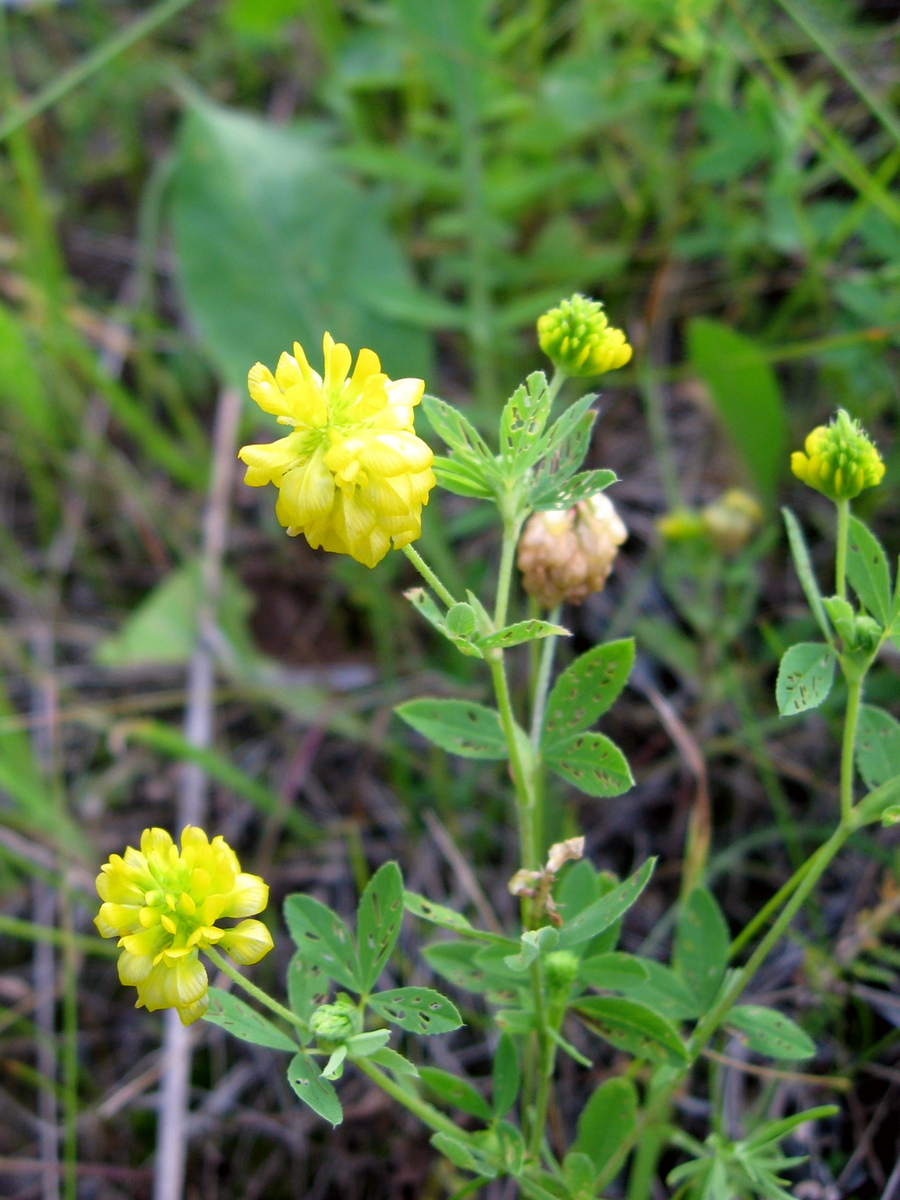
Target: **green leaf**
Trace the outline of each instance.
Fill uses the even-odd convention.
[[[609,708],[624,688],[633,665],[635,652],[634,639],[629,638],[596,646],[576,659],[557,679],[548,697],[541,746],[545,752],[572,735],[589,727]]]
[[[445,1133],[434,1134],[430,1139],[433,1146],[453,1164],[461,1169],[470,1171],[481,1177],[489,1179],[495,1178],[499,1173],[499,1168],[485,1156],[478,1153],[476,1148],[470,1143],[463,1140],[462,1131],[458,1138]]]
[[[458,648],[464,655],[481,658],[482,654],[480,649],[464,635],[454,632],[430,595],[422,587],[415,587],[404,592],[405,597],[427,621]]]
[[[487,477],[496,472],[495,458],[481,435],[468,419],[459,409],[432,395],[424,395],[422,402],[422,407],[431,426],[461,462],[486,469]]]
[[[628,879],[590,904],[560,928],[560,947],[569,948],[586,942],[605,930],[621,917],[635,902],[648,883],[656,863],[656,858],[650,858]]]
[[[359,964],[353,942],[346,925],[336,913],[313,897],[302,894],[294,894],[287,897],[284,903],[284,915],[291,936],[304,960],[321,967],[328,977],[358,993],[365,990],[361,983]]]
[[[288,1082],[300,1100],[333,1126],[340,1124],[343,1116],[341,1105],[334,1088],[330,1082],[322,1077],[316,1064],[304,1054],[298,1053],[291,1062],[287,1071]]]
[[[628,790],[634,782],[629,766],[622,752],[610,739],[598,733],[580,733],[555,742],[550,749],[543,751],[543,760],[550,769],[588,795],[598,797],[607,797],[619,795]]]
[[[456,1008],[447,998],[430,988],[402,987],[370,995],[367,1002],[370,1008],[385,1020],[411,1032],[430,1035],[448,1032],[461,1027],[462,1021]]]
[[[646,979],[629,982],[623,978],[618,989],[629,998],[644,1004],[671,1021],[677,1022],[698,1017],[703,1010],[704,1006],[675,972],[667,966],[654,960],[638,958],[647,974]]]
[[[572,637],[571,632],[562,626],[538,619],[529,619],[505,627],[487,636],[478,639],[478,645],[484,651],[496,648],[508,648],[529,641],[537,640],[552,636]]]
[[[793,715],[820,706],[830,693],[834,678],[836,659],[834,651],[824,643],[798,643],[787,650],[781,660],[776,685],[776,701],[781,716]]]
[[[889,825],[897,824],[892,811],[900,802],[900,777],[892,779],[870,792],[856,805],[853,814],[855,828],[860,828],[866,824],[880,820]]]
[[[485,1122],[490,1121],[492,1115],[490,1107],[484,1098],[470,1083],[458,1076],[438,1068],[422,1067],[418,1073],[425,1084],[434,1094],[447,1103]]]
[[[322,966],[305,958],[298,950],[292,957],[288,969],[287,984],[289,1003],[292,1010],[307,1023],[315,1008],[327,1001],[329,990],[329,978]]]
[[[710,1005],[718,992],[727,966],[730,943],[728,927],[717,901],[710,891],[704,887],[696,887],[679,910],[673,958],[674,969],[698,999],[702,1010]]]
[[[533,497],[541,495],[545,490],[557,488],[570,479],[582,464],[590,443],[591,434],[597,413],[589,409],[596,397],[588,394],[568,407],[539,440],[537,457],[539,461],[529,493],[528,502],[534,508]]]
[[[446,751],[467,758],[498,760],[507,760],[508,752],[498,713],[494,710],[470,701],[435,699],[418,699],[399,705],[394,710],[398,716],[420,734]]]
[[[892,620],[892,598],[890,574],[885,552],[877,539],[863,522],[851,515],[849,519],[849,537],[846,569],[849,582],[869,613],[886,629],[890,628]]]
[[[528,376],[525,383],[519,386],[506,402],[500,419],[500,453],[505,478],[510,482],[515,482],[536,461],[539,450],[539,439],[550,413],[551,406],[546,377],[543,372],[536,372]]]
[[[451,633],[457,636],[466,637],[475,632],[477,623],[475,610],[469,603],[457,602],[448,609],[446,617],[446,624]]]
[[[376,1051],[368,1056],[372,1062],[389,1070],[396,1075],[416,1078],[419,1073],[415,1065],[394,1050],[385,1047]]]
[[[737,451],[741,455],[761,493],[771,502],[786,458],[787,423],[779,384],[762,348],[750,338],[725,325],[705,317],[697,317],[689,322],[687,334],[689,362],[708,386],[719,415]]]
[[[377,308],[378,287],[412,287],[413,277],[405,255],[388,227],[383,208],[340,169],[319,136],[193,98],[181,125],[173,190],[172,215],[180,281],[194,323],[224,377],[244,392],[248,367],[258,360],[274,368],[280,354],[299,340],[315,367],[323,331],[329,329],[353,350],[375,346],[389,376],[429,376],[431,361],[431,339],[419,328],[384,316]]]
[[[217,987],[210,986],[208,990],[209,1007],[203,1019],[224,1029],[241,1040],[257,1045],[293,1053],[297,1051],[297,1042],[240,999]]]
[[[438,485],[454,494],[472,498],[485,499],[492,499],[495,494],[488,472],[480,466],[465,460],[443,456],[435,456],[432,466]]]
[[[794,566],[810,607],[826,639],[831,640],[831,628],[824,607],[822,596],[813,569],[809,553],[802,530],[793,512],[785,507],[781,510],[786,525]]]
[[[597,469],[579,473],[564,482],[558,482],[552,477],[540,486],[536,486],[528,493],[528,506],[535,511],[551,511],[567,509],[601,491],[619,480],[614,471],[603,469]]]
[[[604,990],[617,991],[632,987],[648,980],[649,974],[642,959],[624,952],[606,952],[583,959],[579,965],[577,977],[581,982]]]
[[[628,1079],[620,1076],[606,1080],[593,1093],[582,1111],[578,1121],[577,1136],[573,1149],[589,1155],[597,1171],[601,1171],[633,1131],[637,1120],[638,1098],[634,1084]]]
[[[375,1030],[352,1035],[345,1043],[348,1055],[352,1058],[368,1058],[386,1046],[390,1036],[389,1030]]]
[[[674,1026],[642,1004],[626,999],[589,996],[580,999],[571,1007],[589,1028],[607,1042],[640,1058],[673,1066],[683,1066],[687,1061],[687,1052]]]
[[[767,1122],[760,1128],[754,1131],[752,1135],[744,1140],[744,1146],[749,1150],[758,1150],[780,1141],[799,1126],[807,1122],[834,1116],[841,1110],[835,1105],[822,1105],[773,1122]]]
[[[504,957],[505,965],[516,973],[526,972],[542,953],[551,950],[558,944],[559,936],[557,930],[552,926],[545,926],[539,929],[526,931],[521,936],[519,953]]]
[[[516,987],[523,982],[505,963],[502,956],[498,962],[483,962],[471,942],[446,941],[429,945],[423,949],[422,954],[429,966],[439,975],[456,986],[479,994],[502,991]],[[500,948],[502,955],[506,948]]]
[[[563,1168],[569,1200],[594,1200],[596,1193],[596,1166],[589,1155],[576,1151],[571,1151],[564,1157]]]
[[[799,1060],[814,1057],[816,1050],[814,1042],[794,1021],[774,1009],[756,1005],[740,1005],[731,1009],[724,1022],[728,1027],[739,1032],[750,1049],[762,1055],[778,1059]]]
[[[900,775],[900,723],[888,712],[875,706],[863,705],[860,710],[856,749],[856,761],[861,776],[870,790]]]
[[[375,984],[396,942],[400,929],[404,908],[402,875],[396,862],[388,862],[383,865],[369,881],[360,900],[357,917],[357,933],[360,980],[364,992],[369,991]]]
[[[518,1056],[515,1043],[508,1033],[503,1033],[499,1039],[493,1059],[492,1070],[493,1092],[493,1114],[498,1117],[504,1117],[512,1108],[517,1098],[521,1081],[521,1075]]]

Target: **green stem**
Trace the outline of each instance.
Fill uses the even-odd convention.
[[[362,1058],[353,1060],[356,1066],[392,1098],[415,1115],[425,1124],[437,1132],[447,1133],[458,1139],[465,1140],[467,1133],[436,1108],[413,1092],[407,1090],[367,1059]]]
[[[545,1131],[552,1087],[556,1053],[556,1046],[548,1032],[548,1016],[544,993],[544,981],[541,961],[539,958],[531,967],[532,994],[534,999],[539,1057],[537,1073],[537,1084],[529,1144],[530,1154],[539,1160],[545,1137]]]
[[[837,533],[835,577],[836,583],[836,596],[846,600],[846,566],[849,525],[849,501],[844,499],[836,501],[837,513]]]
[[[516,546],[522,522],[520,518],[503,514],[503,535],[494,614],[493,620],[495,629],[499,630],[506,624]]]
[[[402,551],[429,585],[442,600],[448,608],[453,606],[456,602],[454,597],[411,544],[402,547]]]
[[[850,820],[853,807],[853,787],[855,748],[859,714],[862,695],[863,678],[850,677],[847,681],[848,690],[841,755],[840,792],[841,820],[843,824]]]
[[[290,1010],[276,1001],[260,988],[245,977],[214,947],[210,946],[204,951],[210,960],[226,975],[248,993],[271,1011],[293,1025],[305,1031],[308,1025],[298,1016]]]
[[[555,366],[553,375],[548,385],[548,395],[550,403],[551,409],[563,385],[568,377],[567,373],[560,366]]]
[[[540,870],[540,860],[535,843],[534,826],[534,795],[529,770],[523,759],[509,692],[502,652],[498,650],[489,663],[491,671],[501,724],[507,745],[515,794],[522,865],[526,870]]]
[[[752,940],[756,934],[766,923],[771,915],[778,910],[801,882],[810,868],[813,861],[812,855],[799,867],[791,877],[770,899],[733,941],[729,951],[729,958],[734,958],[745,945]]]
[[[558,635],[553,634],[543,639],[541,657],[534,693],[530,736],[532,747],[536,752],[539,746],[556,648]],[[553,624],[558,624],[561,616],[561,604],[548,614],[547,620]]]
[[[140,18],[107,39],[29,100],[22,103],[12,110],[0,124],[0,141],[4,140],[12,133],[54,104],[60,99],[107,65],[112,60],[190,4],[192,0],[163,0]]]

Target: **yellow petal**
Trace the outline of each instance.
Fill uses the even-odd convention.
[[[261,363],[257,362],[250,370],[248,374],[248,389],[253,400],[266,412],[276,415],[285,414],[285,406],[283,392],[278,386],[270,370]]]
[[[413,434],[401,431],[372,433],[366,438],[360,457],[361,464],[367,472],[384,476],[393,476],[408,472],[420,472],[430,467],[433,461],[433,453],[426,443]]]
[[[120,982],[126,986],[136,986],[144,981],[148,976],[153,968],[153,957],[149,955],[134,955],[124,949],[118,959],[117,966]]]
[[[219,944],[235,962],[242,964],[256,963],[273,948],[273,940],[268,928],[259,920],[245,920],[233,929],[225,931],[220,940]]]
[[[411,378],[402,378],[394,381],[389,381],[386,385],[386,390],[390,404],[413,407],[418,405],[424,393],[425,381],[421,379]]]
[[[381,366],[379,358],[371,349],[362,348],[359,352],[350,383],[353,390],[362,390],[370,376],[381,374]]]
[[[208,1009],[209,1003],[208,993],[204,993],[200,998],[191,1005],[183,1006],[177,1006],[177,1011],[182,1025],[187,1026],[191,1024],[204,1015]]]
[[[341,343],[335,343],[330,334],[326,332],[323,339],[324,373],[324,392],[330,397],[339,393],[345,382],[352,362],[352,358],[348,345]]]
[[[206,971],[195,951],[191,955],[177,960],[175,964],[170,966],[162,962],[155,966],[138,988],[139,997],[150,1011],[173,1007],[179,1008],[192,1005],[207,992],[208,980]]]
[[[262,912],[268,903],[269,888],[262,878],[252,874],[242,873],[237,876],[234,887],[227,898],[227,903],[221,915],[228,917],[246,917]]]
[[[325,447],[321,446],[307,463],[299,465],[285,474],[281,481],[279,497],[276,507],[276,514],[280,523],[286,527],[303,527],[330,511],[333,501],[335,485],[333,476],[325,465]]]
[[[168,832],[157,827],[144,830],[141,837],[141,853],[147,858],[152,852],[165,857],[174,844]]]
[[[323,383],[321,376],[315,371],[310,366],[302,346],[297,342],[293,342],[294,356],[304,381],[309,388],[321,390]]]
[[[385,555],[390,547],[390,535],[377,522],[376,513],[367,505],[354,496],[338,495],[334,513],[334,530],[346,545],[352,557],[367,566],[374,567]]]
[[[285,351],[280,356],[276,369],[274,378],[278,387],[285,391],[296,385],[303,384],[306,380],[297,360]]]
[[[237,456],[249,466],[244,482],[251,486],[262,486],[272,481],[279,485],[285,471],[295,464],[302,449],[302,435],[291,434],[286,437],[267,444],[255,444],[242,447]]]
[[[135,905],[125,905],[107,902],[102,905],[94,922],[102,937],[121,936],[127,932],[133,932],[140,928],[139,919],[140,907]]]

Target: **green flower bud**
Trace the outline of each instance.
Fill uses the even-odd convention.
[[[590,377],[624,366],[632,357],[632,350],[622,330],[609,326],[602,304],[579,294],[575,294],[541,316],[537,323],[538,338],[541,349],[554,364],[569,376]]]
[[[346,1003],[338,1003],[322,1005],[314,1011],[310,1019],[310,1030],[321,1042],[340,1043],[357,1033],[358,1015],[354,1007]]]
[[[864,489],[879,484],[886,469],[877,448],[857,421],[853,420],[845,410],[840,409],[829,425],[816,427],[806,438],[805,451],[793,452],[791,459],[791,468],[794,475],[835,502],[855,498]]]
[[[567,996],[577,974],[580,959],[572,952],[568,950],[556,950],[546,955],[544,959],[544,966],[545,978],[548,990],[552,994],[563,994]]]

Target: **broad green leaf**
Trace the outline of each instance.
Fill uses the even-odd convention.
[[[373,1062],[389,1070],[397,1076],[418,1077],[419,1072],[413,1063],[395,1051],[387,1047],[383,1047],[367,1057]]]
[[[543,760],[550,769],[588,795],[596,797],[607,797],[619,795],[628,790],[634,782],[628,763],[621,751],[611,740],[598,733],[580,733],[558,740],[542,754]]]
[[[823,643],[798,643],[787,650],[781,660],[776,685],[776,701],[781,716],[794,715],[821,705],[829,695],[834,679],[836,656],[831,647]]]
[[[605,990],[618,991],[638,985],[649,980],[649,974],[641,958],[622,952],[608,952],[583,959],[579,965],[577,977],[583,983]]]
[[[334,1088],[328,1080],[324,1079],[315,1063],[304,1054],[298,1053],[291,1062],[287,1071],[288,1082],[300,1100],[333,1126],[340,1124],[343,1116],[341,1105]]]
[[[600,896],[600,877],[589,860],[583,858],[565,866],[561,881],[556,888],[555,899],[565,921],[569,921]]]
[[[577,1151],[571,1151],[564,1157],[563,1168],[569,1200],[594,1200],[596,1193],[596,1166],[589,1155]]]
[[[287,897],[284,903],[284,915],[290,934],[304,960],[321,967],[329,978],[356,992],[365,991],[361,984],[358,958],[347,927],[338,915],[313,897],[302,894],[294,894]]]
[[[467,1081],[447,1071],[437,1068],[424,1067],[419,1070],[419,1074],[425,1084],[436,1096],[464,1112],[486,1122],[490,1121],[492,1115],[490,1107],[482,1095]]]
[[[799,1060],[814,1057],[816,1050],[814,1042],[795,1022],[776,1010],[758,1005],[742,1005],[732,1008],[723,1022],[730,1028],[738,1031],[749,1048],[757,1053],[778,1059]]]
[[[619,1076],[605,1081],[593,1093],[582,1111],[578,1121],[577,1136],[573,1149],[587,1154],[598,1171],[603,1169],[635,1127],[638,1107],[638,1096],[634,1085],[630,1079]]]
[[[596,646],[579,657],[564,670],[556,681],[548,698],[541,742],[544,753],[572,735],[586,729],[608,710],[625,686],[634,661],[635,647],[634,640],[629,638]]]
[[[328,976],[322,966],[305,958],[298,950],[292,957],[288,968],[287,985],[290,1008],[303,1020],[308,1021],[314,1009],[327,1000],[330,982]]]
[[[447,610],[446,625],[453,635],[465,637],[475,632],[477,623],[475,610],[469,603],[457,602]]]
[[[635,902],[648,883],[655,866],[656,858],[650,858],[643,865],[640,870],[589,905],[561,927],[559,945],[566,948],[582,944],[605,930],[621,917]]]
[[[493,1093],[493,1114],[498,1117],[504,1117],[512,1108],[517,1098],[521,1081],[521,1075],[518,1056],[515,1043],[508,1033],[502,1033],[493,1058],[492,1071]]]
[[[429,85],[435,88],[451,109],[459,113],[464,127],[474,120],[486,98],[490,84],[490,68],[493,61],[484,0],[430,0],[426,5],[414,0],[398,0],[395,8],[400,30],[406,36],[410,48],[421,62],[422,73]]]
[[[348,1055],[353,1058],[365,1058],[369,1057],[386,1046],[391,1035],[388,1030],[376,1030],[360,1033],[349,1037],[345,1043]]]
[[[357,934],[360,980],[364,991],[369,991],[375,984],[396,942],[400,929],[404,908],[402,875],[396,862],[388,862],[383,865],[369,881],[360,900],[357,917]]]
[[[771,502],[786,459],[787,426],[781,392],[776,376],[761,347],[752,339],[723,324],[705,317],[698,317],[689,321],[687,337],[690,364],[708,386],[718,413],[737,451],[741,455],[761,493]]]
[[[430,988],[402,987],[370,995],[367,1003],[372,1010],[387,1021],[409,1031],[427,1035],[445,1033],[459,1028],[463,1023],[456,1008],[447,998]]]
[[[470,701],[443,699],[418,699],[397,706],[394,711],[417,732],[446,751],[466,758],[504,760],[508,759],[508,751],[498,713],[494,710]]]
[[[496,648],[507,648],[529,641],[542,639],[551,636],[572,637],[571,632],[564,627],[537,619],[529,619],[505,627],[485,637],[479,638],[478,645],[483,650],[490,650]]]
[[[645,1006],[628,999],[591,996],[580,998],[572,1008],[590,1029],[607,1042],[640,1058],[669,1065],[682,1066],[687,1062],[687,1052],[674,1026]]]
[[[698,1017],[705,1008],[676,972],[666,965],[651,959],[638,958],[647,974],[645,980],[626,981],[623,977],[619,990],[628,997],[646,1005],[671,1021],[677,1022]]]
[[[442,977],[456,986],[478,994],[518,987],[522,982],[500,957],[499,963],[480,961],[471,942],[444,941],[423,948],[422,955],[431,968]]]
[[[781,511],[784,519],[795,569],[811,609],[826,639],[831,639],[831,628],[824,607],[821,593],[813,569],[809,553],[803,533],[795,514],[785,506]]]
[[[870,790],[900,776],[900,723],[888,712],[875,706],[863,705],[860,710],[856,749],[856,761],[861,776]]]
[[[614,471],[604,469],[598,469],[579,473],[564,482],[558,482],[552,477],[540,486],[529,491],[528,502],[530,508],[537,511],[553,511],[567,509],[601,491],[619,480]]]
[[[323,331],[329,330],[355,352],[362,347],[375,347],[389,375],[429,377],[431,358],[430,337],[421,329],[386,317],[376,309],[379,285],[413,286],[412,274],[404,253],[388,228],[383,208],[340,169],[319,136],[193,98],[181,125],[173,191],[172,215],[180,280],[193,321],[222,373],[236,387],[245,390],[248,367],[258,360],[274,368],[280,354],[299,340],[317,369]]]
[[[499,1166],[490,1161],[487,1157],[479,1153],[471,1142],[463,1140],[463,1130],[459,1138],[445,1133],[436,1133],[430,1139],[433,1146],[456,1167],[473,1172],[480,1177],[491,1179],[499,1175]]]
[[[697,998],[702,1008],[709,1007],[719,990],[727,965],[730,943],[729,931],[720,907],[711,892],[704,887],[696,887],[679,910],[673,958],[674,968]]]
[[[890,628],[892,617],[892,596],[890,574],[885,552],[877,539],[863,522],[851,515],[849,519],[849,532],[846,570],[849,582],[869,613],[886,629]]]
[[[546,377],[543,372],[536,372],[528,376],[524,384],[520,385],[507,401],[501,414],[500,429],[500,454],[506,479],[513,482],[536,461],[539,450],[539,440],[549,415],[551,406]]]
[[[241,1040],[257,1045],[292,1053],[298,1051],[297,1042],[240,999],[217,987],[210,986],[208,990],[209,1007],[203,1019],[224,1029]]]

